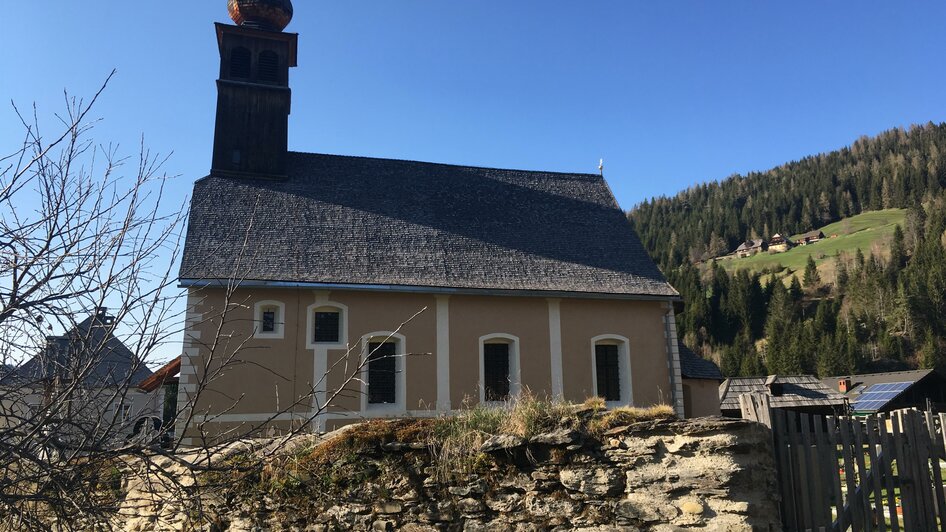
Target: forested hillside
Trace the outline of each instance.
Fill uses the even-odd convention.
[[[946,124],[929,124],[905,129],[894,129],[872,138],[861,138],[848,148],[803,159],[768,171],[692,187],[673,197],[656,198],[635,207],[628,215],[647,248],[685,300],[688,308],[677,320],[685,343],[705,356],[719,361],[725,374],[816,373],[824,376],[859,371],[942,365],[946,355],[946,166]],[[847,253],[834,257],[837,279],[824,283],[812,262],[788,287],[767,272],[729,274],[710,259],[726,254],[747,238],[769,238],[773,233],[796,234],[870,210],[907,208],[904,226],[897,226],[882,253]]]

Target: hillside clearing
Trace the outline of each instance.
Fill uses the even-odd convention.
[[[879,211],[871,211],[824,226],[821,230],[826,236],[824,240],[805,246],[799,246],[783,253],[761,253],[748,258],[726,257],[718,259],[718,263],[730,273],[743,269],[753,272],[769,271],[778,273],[780,277],[789,280],[793,274],[802,276],[809,254],[815,261],[823,281],[833,282],[835,268],[834,259],[839,253],[853,255],[858,248],[866,255],[872,252],[884,255],[888,252],[889,243],[896,225],[903,225],[906,213],[906,209],[888,209]]]

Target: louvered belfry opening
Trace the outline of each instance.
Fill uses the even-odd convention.
[[[509,398],[510,384],[510,345],[506,343],[484,344],[484,395],[486,401],[504,401]]]
[[[274,83],[279,81],[279,58],[274,52],[267,50],[260,53],[258,63],[258,77],[260,81],[265,82]]]
[[[368,374],[368,404],[396,404],[396,375],[397,371],[396,356],[396,344],[393,342],[369,343]]]
[[[236,79],[249,79],[251,76],[251,53],[247,48],[241,47],[237,47],[232,50],[230,57],[230,76]]]
[[[618,345],[595,345],[595,356],[596,376],[597,386],[596,395],[603,398],[607,401],[621,401],[620,384],[620,378],[618,349]]]

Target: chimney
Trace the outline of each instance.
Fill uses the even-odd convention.
[[[838,388],[840,393],[845,394],[851,390],[852,381],[850,377],[846,377],[838,380]]]
[[[782,384],[777,382],[777,375],[771,375],[766,378],[765,384],[771,396],[776,397],[781,396],[783,392],[782,388]]]
[[[95,318],[93,323],[97,326],[109,326],[113,324],[115,319],[114,316],[108,315],[108,307],[96,307],[95,312]]]
[[[292,18],[293,8],[290,0],[230,0],[228,4],[230,16],[238,25],[216,24],[217,42],[221,58],[211,175],[230,177],[282,179],[287,175],[288,141],[288,120],[291,104],[291,92],[289,86],[289,69],[297,64],[297,35],[281,32]]]

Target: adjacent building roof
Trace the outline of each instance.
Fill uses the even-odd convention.
[[[397,160],[299,153],[289,153],[289,178],[280,180],[207,177],[196,182],[180,276],[183,282],[229,280],[346,285],[593,293],[638,296],[678,297],[646,252],[601,175],[491,169]]]
[[[78,324],[63,336],[49,338],[43,353],[37,355],[14,370],[4,381],[8,384],[14,382],[19,385],[27,385],[59,379],[67,383],[81,375],[84,385],[91,387],[104,387],[136,385],[153,373],[112,333],[113,319],[101,310]]]
[[[169,383],[176,382],[181,368],[182,357],[179,356],[169,362],[164,366],[142,381],[137,385],[141,390],[147,392],[152,392],[164,385]]]
[[[817,239],[824,238],[825,236],[823,232],[819,230],[814,230],[805,233],[796,237],[800,240]]]
[[[946,381],[943,375],[932,369],[904,371],[833,377],[822,379],[823,383],[834,390],[839,390],[839,382],[850,379],[850,387],[846,395],[856,412],[872,412],[884,410],[888,404],[896,400],[906,393],[917,384],[928,379],[934,384],[937,380],[942,382]]]
[[[720,386],[721,410],[740,410],[739,396],[750,393],[758,393],[770,395],[770,404],[774,408],[832,407],[845,405],[846,401],[845,397],[827,386],[816,377],[809,375],[793,376],[745,377],[727,379]],[[778,394],[773,395],[767,382],[777,385],[779,389]]]
[[[687,347],[681,342],[679,346],[680,361],[682,377],[685,379],[702,379],[720,381],[724,380],[723,376],[718,366],[712,361],[702,358]]]
[[[764,239],[756,239],[754,240],[748,240],[742,243],[736,250],[736,252],[754,249],[762,247],[765,243]]]

